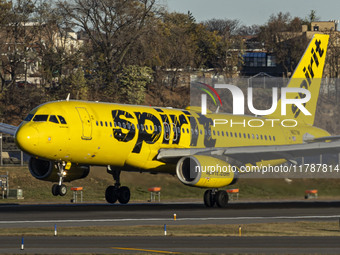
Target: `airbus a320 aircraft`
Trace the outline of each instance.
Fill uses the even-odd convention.
[[[118,200],[122,205],[130,201],[130,189],[120,184],[120,171],[128,171],[176,174],[180,181],[186,185],[208,189],[204,195],[204,203],[208,208],[216,204],[220,207],[225,207],[229,201],[226,191],[217,189],[237,182],[238,172],[230,171],[212,174],[207,171],[196,171],[197,167],[203,170],[204,166],[217,165],[224,167],[237,166],[241,163],[246,164],[279,165],[296,157],[333,151],[339,151],[338,137],[331,137],[328,132],[313,126],[316,107],[325,60],[328,42],[328,35],[315,35],[311,41],[287,87],[308,89],[311,93],[311,99],[303,106],[313,115],[304,115],[297,106],[287,107],[286,116],[281,116],[280,104],[274,113],[265,117],[241,116],[226,114],[210,113],[203,115],[199,110],[191,109],[186,110],[144,106],[68,100],[45,103],[33,109],[18,127],[1,123],[0,131],[14,135],[17,144],[22,150],[30,155],[29,170],[36,179],[57,183],[52,186],[52,195],[65,195],[68,189],[63,183],[87,177],[91,165],[106,166],[109,174],[113,176],[115,183],[107,188],[105,195],[107,202],[114,203]],[[260,128],[219,125],[214,125],[214,119],[228,119],[240,123],[255,119],[267,123]],[[285,127],[266,120],[271,119],[280,120],[285,118],[298,120],[298,125],[294,127]],[[292,98],[299,97],[297,93],[291,93]]]

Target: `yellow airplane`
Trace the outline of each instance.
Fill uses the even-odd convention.
[[[65,195],[68,189],[63,183],[87,177],[91,165],[106,166],[107,172],[113,176],[115,184],[107,188],[105,194],[107,202],[114,203],[118,200],[122,205],[130,201],[130,189],[120,184],[120,171],[128,171],[176,174],[180,181],[186,185],[208,189],[204,195],[204,203],[209,208],[216,204],[220,207],[227,207],[228,197],[226,191],[217,189],[236,182],[242,164],[278,165],[299,156],[317,154],[339,148],[339,142],[326,131],[313,126],[316,107],[325,60],[328,42],[328,35],[315,35],[297,67],[287,88],[304,88],[311,92],[311,99],[298,108],[294,105],[288,106],[286,115],[282,116],[280,102],[275,112],[264,117],[260,117],[213,113],[201,114],[200,109],[180,109],[70,100],[50,102],[41,105],[32,110],[18,127],[0,123],[0,131],[14,135],[19,148],[30,155],[29,170],[36,179],[57,183],[52,186],[52,195]],[[264,123],[263,127],[255,128],[248,126],[240,128],[240,124],[231,125],[219,124],[215,120],[228,120],[237,123],[254,123],[254,119],[259,123]],[[225,171],[214,172],[205,170],[208,166],[222,167]],[[298,125],[294,126],[282,123],[283,119],[297,120]],[[292,99],[302,96],[301,94],[291,92],[288,97]],[[306,115],[300,111],[302,106],[313,115]]]

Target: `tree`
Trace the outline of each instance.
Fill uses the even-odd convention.
[[[114,1],[102,0],[76,0],[71,3],[60,2],[59,7],[70,16],[75,25],[85,31],[89,37],[92,48],[92,52],[95,56],[97,74],[102,74],[104,85],[107,85],[115,81],[115,76],[124,65],[126,58],[128,52],[134,47],[137,40],[143,32],[143,29],[147,21],[153,14],[155,0],[118,0]]]
[[[286,76],[294,70],[303,52],[307,45],[306,38],[302,36],[301,30],[302,22],[301,18],[297,18],[292,19],[289,13],[283,13],[281,12],[276,15],[271,15],[271,16],[266,24],[260,27],[259,40],[263,42],[265,49],[269,52],[274,54],[276,58],[276,63],[284,68]]]
[[[130,65],[123,68],[121,72],[118,75],[119,92],[121,101],[131,104],[143,104],[145,97],[145,91],[146,85],[152,81],[152,70],[148,67],[142,67],[134,65]]]

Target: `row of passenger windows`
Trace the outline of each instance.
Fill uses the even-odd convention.
[[[212,132],[214,136],[224,136],[229,137],[251,139],[275,141],[276,137],[275,136],[254,134],[244,133],[239,132],[239,133],[235,132],[221,131],[217,131],[213,130]],[[161,131],[161,126],[143,125],[142,123],[141,125],[137,124],[137,129],[142,131],[147,130],[153,131],[154,129],[157,133],[158,130]],[[118,127],[130,130],[135,130],[135,125],[133,124],[122,122],[124,123],[118,122],[114,122],[114,127]],[[110,122],[96,121],[96,125],[99,126],[112,127],[112,122]],[[188,133],[189,135],[189,130],[188,128],[184,128],[180,129],[180,127],[176,128],[177,133],[183,132],[181,133]],[[203,132],[201,128],[198,132],[198,129],[193,130],[191,128],[191,132],[196,134],[197,136],[199,131],[202,136]],[[168,124],[163,126],[166,133],[170,131],[170,125]],[[211,136],[211,130],[205,130],[205,135],[207,135]]]
[[[29,121],[33,120],[33,122],[46,122],[48,121],[53,123],[62,124],[67,124],[67,123],[64,117],[60,115],[38,115],[28,114],[24,121]]]

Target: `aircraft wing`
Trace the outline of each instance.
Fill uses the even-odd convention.
[[[3,133],[9,134],[14,136],[18,128],[19,127],[3,123],[0,123],[0,132]]]
[[[317,155],[329,153],[340,153],[340,139],[333,140],[328,137],[329,142],[314,142],[298,144],[284,145],[262,146],[233,147],[206,148],[178,149],[161,149],[157,157],[158,160],[166,161],[191,155],[200,154],[215,156],[228,156],[244,163],[254,163],[263,160],[285,159],[289,161],[297,157]]]

